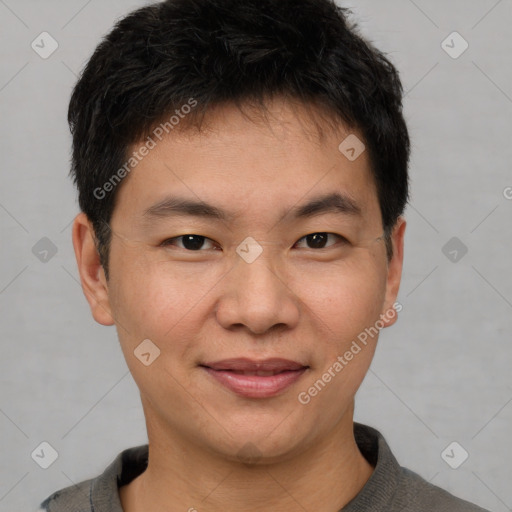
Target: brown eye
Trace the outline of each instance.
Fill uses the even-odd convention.
[[[187,235],[184,235],[168,239],[162,242],[161,246],[165,247],[167,246],[176,245],[180,248],[184,249],[188,251],[200,251],[204,246],[206,241],[212,244],[212,241],[206,237],[198,235],[191,234]],[[174,242],[181,241],[181,245]]]
[[[337,237],[343,243],[348,242],[343,236],[332,233],[314,233],[305,236],[298,241],[296,245],[305,240],[307,247],[305,248],[316,249],[322,249],[328,247],[330,247],[335,244],[326,245],[329,237]]]

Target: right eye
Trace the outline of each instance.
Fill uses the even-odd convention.
[[[178,243],[178,248],[184,249],[188,251],[194,251],[196,252],[201,251],[206,241],[211,242],[209,243],[214,244],[214,242],[208,238],[203,236],[192,234],[184,235],[164,240],[160,245],[160,246],[164,247],[176,245],[176,241],[182,240],[181,247]]]

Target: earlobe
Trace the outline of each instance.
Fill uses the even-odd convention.
[[[73,224],[72,233],[72,239],[79,273],[83,291],[88,302],[93,316],[96,322],[106,326],[114,325],[114,322],[109,301],[107,283],[98,252],[94,240],[94,231],[91,223],[85,214],[82,212],[76,216]]]
[[[387,281],[386,286],[386,295],[384,303],[384,309],[381,315],[381,319],[384,324],[384,328],[393,325],[396,321],[401,307],[396,307],[396,301],[398,294],[401,278],[403,265],[404,251],[404,242],[406,223],[405,218],[401,217],[397,220],[391,236],[393,249],[393,255],[388,265]]]

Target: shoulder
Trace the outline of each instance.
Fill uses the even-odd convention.
[[[433,511],[440,512],[489,512],[474,504],[457,497],[445,490],[428,482],[416,473],[406,468],[402,467],[400,473],[397,487],[392,500],[393,504],[393,510]]]
[[[91,490],[94,479],[90,479],[68,487],[64,488],[53,493],[42,502],[37,512],[58,512],[72,510],[75,512],[88,512],[92,510],[90,500]]]
[[[354,432],[356,441],[361,452],[375,469],[369,480],[355,499],[344,508],[342,512],[357,512],[369,510],[375,511],[398,512],[404,511],[411,512],[489,512],[469,502],[455,496],[443,489],[430,483],[416,473],[402,466],[398,463],[385,439],[379,431],[366,425],[354,423]]]
[[[104,510],[111,512],[122,512],[119,496],[119,487],[126,484],[147,468],[148,445],[142,445],[137,447],[129,448],[118,454],[101,475],[64,488],[53,493],[40,504],[39,512],[90,512]]]

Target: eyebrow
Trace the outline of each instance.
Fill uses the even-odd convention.
[[[225,211],[217,207],[201,201],[197,201],[182,197],[172,196],[166,198],[145,210],[143,216],[149,219],[155,219],[176,216],[189,216],[229,222],[239,216]],[[331,213],[353,216],[361,216],[362,212],[360,207],[354,200],[347,196],[339,193],[333,193],[319,196],[302,205],[296,206],[290,211],[286,211],[281,215],[280,220],[290,215],[294,219],[308,218],[319,215]]]

